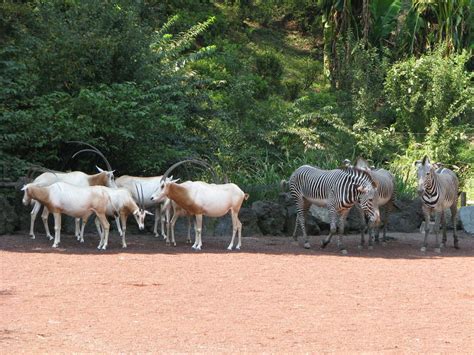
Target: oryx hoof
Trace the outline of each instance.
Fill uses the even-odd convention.
[[[436,248],[435,247],[434,252],[440,254],[441,252],[441,248]]]
[[[166,246],[169,246],[167,247],[171,246],[171,242],[170,241],[166,241]]]
[[[235,249],[236,250],[240,250],[241,247],[240,246],[236,246]]]
[[[421,247],[420,251],[422,252],[426,252],[426,247],[424,246],[422,247]]]
[[[48,240],[52,240],[55,238],[51,235],[47,235],[47,237],[50,239]]]
[[[157,233],[155,233],[154,236],[155,238],[159,238],[157,237],[161,236]]]
[[[124,244],[122,246],[123,249],[127,248],[127,246],[128,245]]]
[[[52,246],[53,248],[57,248],[58,247],[58,243],[54,243]]]
[[[346,249],[342,249],[340,250],[341,254],[345,255],[349,254],[348,253]]]
[[[30,238],[34,240],[35,239],[35,235],[30,235]]]
[[[231,251],[232,250],[232,246],[230,244],[227,248],[227,250]]]

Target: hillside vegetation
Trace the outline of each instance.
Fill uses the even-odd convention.
[[[338,166],[343,159],[361,156],[371,159],[374,165],[387,167],[397,174],[399,195],[413,195],[414,177],[413,162],[425,155],[455,170],[469,194],[474,200],[474,145],[473,130],[474,104],[472,43],[473,1],[317,1],[303,0],[149,1],[37,0],[20,2],[6,0],[0,4],[0,65],[1,159],[8,176],[13,179],[23,174],[32,163],[59,170],[82,169],[91,172],[97,157],[86,155],[71,161],[71,156],[78,146],[65,142],[78,139],[101,148],[118,174],[156,175],[164,172],[172,163],[187,157],[200,157],[210,161],[220,174],[243,186],[274,185],[300,165],[307,163],[326,168]]]

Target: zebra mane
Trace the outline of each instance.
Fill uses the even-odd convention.
[[[376,188],[378,187],[376,182],[371,174],[367,170],[358,168],[356,167],[343,167],[338,169],[346,172],[350,172],[355,171],[359,173],[361,177],[362,176],[363,176],[367,177],[370,182],[372,186],[372,187]]]

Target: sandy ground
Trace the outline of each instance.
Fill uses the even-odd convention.
[[[63,235],[60,249],[55,250],[42,234],[32,241],[24,234],[0,236],[0,348],[2,353],[84,352],[223,353],[383,352],[394,353],[474,353],[474,238],[461,233],[460,250],[452,249],[451,233],[448,233],[449,247],[440,255],[433,253],[433,240],[426,255],[419,252],[422,234],[389,234],[396,238],[385,246],[379,245],[373,250],[357,250],[357,235],[346,236],[349,256],[338,255],[334,241],[323,251],[316,246],[322,237],[312,237],[313,249],[306,250],[289,238],[276,237],[244,238],[242,250],[229,252],[225,249],[230,238],[203,238],[203,251],[195,252],[178,237],[178,247],[167,247],[163,241],[148,234],[128,236],[128,249],[121,250],[118,235],[112,235],[108,250],[100,252],[95,248],[99,240],[93,235],[87,236],[85,244],[79,244],[71,235]]]

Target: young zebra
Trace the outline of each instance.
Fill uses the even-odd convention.
[[[425,156],[422,161],[416,161],[415,166],[417,167],[418,187],[418,192],[422,201],[422,207],[425,220],[425,232],[423,245],[421,249],[422,253],[426,251],[431,213],[435,212],[435,224],[434,228],[436,241],[436,245],[438,245],[438,237],[440,220],[443,226],[443,235],[442,242],[437,249],[435,247],[435,252],[440,253],[442,247],[445,247],[447,238],[446,229],[445,210],[450,207],[453,227],[454,248],[459,249],[458,238],[456,232],[456,220],[459,182],[454,172],[446,168],[438,168],[435,164],[431,165],[427,156]]]
[[[373,179],[366,171],[355,168],[348,168],[329,170],[324,170],[307,165],[303,165],[296,170],[291,176],[289,180],[289,187],[290,193],[295,201],[297,206],[297,219],[293,238],[297,240],[296,233],[298,224],[303,232],[305,248],[310,248],[305,227],[305,216],[311,205],[312,204],[328,208],[330,219],[330,234],[322,241],[321,247],[325,248],[337,230],[337,224],[339,221],[339,226],[338,247],[343,254],[347,254],[347,250],[342,243],[342,237],[344,230],[344,226],[347,215],[351,207],[358,201],[361,207],[369,219],[370,223],[375,223],[379,221],[379,211],[377,206],[373,202],[376,195],[376,183]]]

